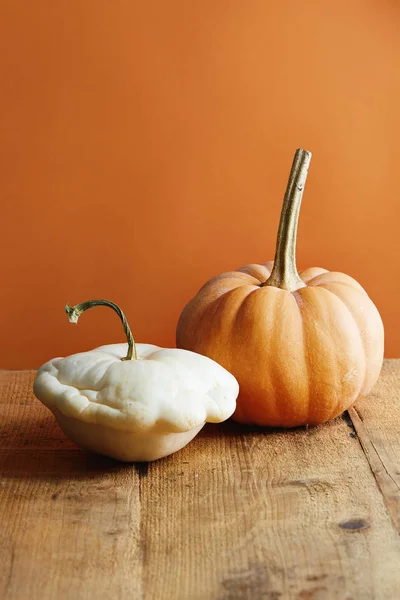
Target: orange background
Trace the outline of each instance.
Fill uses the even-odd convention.
[[[400,286],[399,199],[400,133],[400,9],[394,0],[281,1],[253,0],[153,0],[148,2],[91,0],[0,0],[1,121],[0,176],[1,219],[0,364],[2,368],[36,367],[49,358],[124,339],[116,314],[101,308],[84,315],[78,327],[69,326],[63,306],[94,297],[112,298],[125,310],[137,340],[174,346],[174,328],[182,306],[210,276],[245,264],[272,259],[281,203],[294,151],[299,145],[314,152],[300,219],[298,267],[316,265],[349,273],[365,287],[380,310],[386,327],[386,356],[400,356],[399,297]]]

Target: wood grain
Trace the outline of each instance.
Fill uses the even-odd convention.
[[[400,534],[400,360],[395,359],[385,361],[380,379],[367,400],[359,402],[349,413],[360,441],[366,454],[372,470],[386,502],[395,526]]]
[[[0,597],[6,599],[117,599],[170,600],[180,599],[323,600],[395,600],[400,586],[400,543],[393,506],[398,500],[394,488],[387,489],[389,473],[398,484],[400,449],[396,434],[400,424],[400,399],[395,397],[400,377],[400,364],[387,361],[380,384],[352,413],[358,436],[347,416],[320,427],[286,432],[243,427],[230,422],[220,426],[209,426],[183,451],[149,465],[125,465],[80,451],[62,435],[51,414],[34,399],[31,390],[34,372],[0,372]],[[381,461],[380,468],[372,461],[369,443],[373,445]]]
[[[31,394],[34,372],[0,374],[0,523],[0,598],[24,599],[137,598],[142,597],[139,476],[135,469],[105,458],[83,452],[65,438],[51,415]]]

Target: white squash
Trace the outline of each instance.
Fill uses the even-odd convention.
[[[182,448],[195,437],[206,422],[221,422],[231,416],[235,409],[238,392],[238,383],[230,373],[211,359],[189,351],[178,349],[164,349],[150,344],[135,344],[125,317],[117,305],[105,300],[94,300],[66,309],[72,322],[77,322],[80,314],[92,306],[105,305],[114,309],[122,319],[129,344],[117,344],[102,346],[90,351],[50,360],[39,369],[34,385],[34,390],[36,397],[53,412],[61,428],[70,439],[83,448],[124,461],[151,461],[168,455]]]

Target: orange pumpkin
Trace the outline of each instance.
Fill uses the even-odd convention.
[[[234,418],[239,422],[270,426],[292,427],[307,424],[316,425],[334,418],[352,405],[359,397],[368,394],[378,378],[383,360],[384,331],[379,313],[363,288],[353,279],[345,274],[314,267],[297,273],[295,256],[298,216],[311,153],[297,149],[286,190],[278,233],[275,261],[261,265],[253,264],[216,276],[205,284],[182,312],[177,329],[177,346],[203,354],[217,361],[237,378],[241,389]]]

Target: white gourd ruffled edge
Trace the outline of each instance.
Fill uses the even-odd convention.
[[[186,350],[176,349],[164,349],[149,344],[137,344],[136,349],[141,360],[129,361],[121,360],[127,352],[128,344],[114,344],[99,347],[91,351],[50,360],[39,369],[34,385],[35,395],[50,409],[56,409],[66,416],[88,423],[94,423],[122,431],[162,433],[175,433],[188,431],[206,422],[221,422],[230,417],[235,410],[239,387],[235,378],[216,362],[206,357]]]

